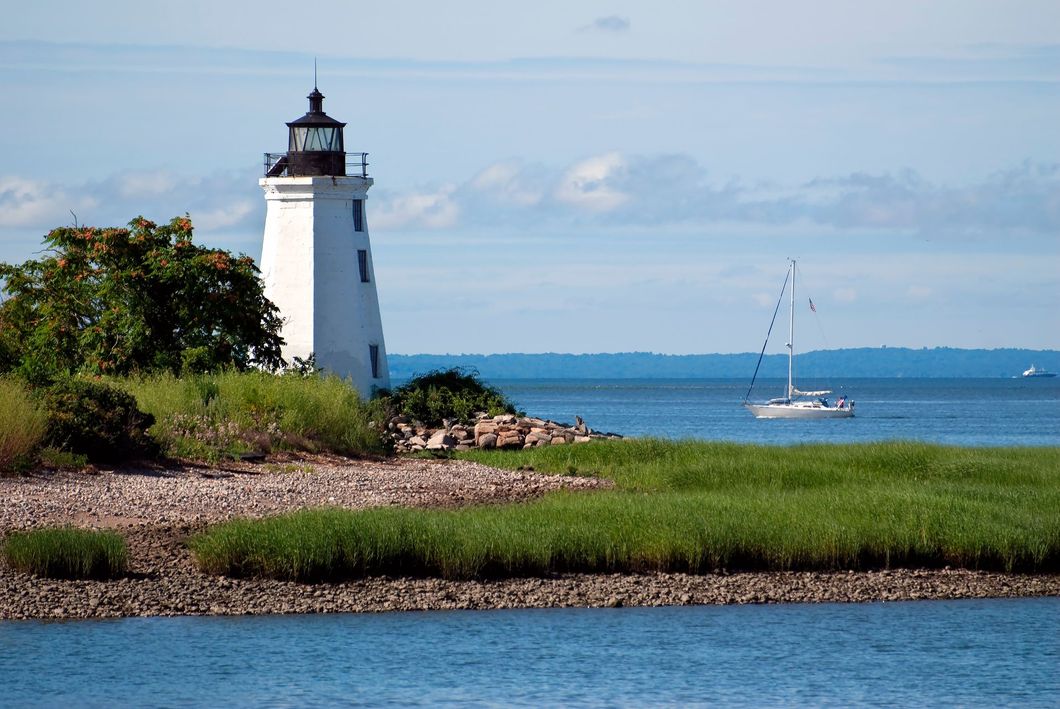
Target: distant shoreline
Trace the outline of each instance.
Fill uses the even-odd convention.
[[[0,532],[61,524],[117,529],[128,541],[132,561],[129,575],[111,581],[67,581],[34,577],[0,566],[0,620],[148,616],[363,612],[410,610],[687,605],[701,604],[855,602],[939,599],[1060,596],[1060,574],[1015,574],[944,569],[901,569],[858,572],[748,572],[612,574],[562,573],[544,577],[459,581],[430,578],[371,577],[328,585],[212,576],[199,571],[182,540],[213,522],[240,516],[261,516],[310,506],[335,505],[354,508],[383,505],[450,506],[531,499],[551,489],[609,487],[606,480],[499,470],[467,461],[392,459],[370,461],[333,458],[275,457],[267,463],[47,473],[20,478],[0,478]]]
[[[391,377],[401,380],[432,370],[459,367],[473,369],[486,379],[661,379],[712,378],[749,380],[755,370],[759,353],[670,355],[645,352],[570,354],[556,353],[452,354],[387,354]],[[800,353],[800,369],[809,375],[826,375],[831,380],[843,378],[1019,378],[1031,364],[1053,371],[1060,371],[1060,350],[927,348],[921,349],[880,347],[823,350]],[[787,357],[783,354],[766,354],[757,376],[767,378],[786,377]]]

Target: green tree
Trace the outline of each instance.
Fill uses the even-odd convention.
[[[250,258],[192,244],[192,222],[187,216],[175,218],[162,227],[140,216],[124,228],[64,227],[52,230],[44,240],[50,255],[18,265],[0,264],[5,299],[0,304],[0,367],[16,368],[36,381],[74,372],[121,375],[149,371],[205,371],[230,366],[243,370],[257,364],[271,370],[282,366],[279,330],[281,322],[277,308],[265,297],[256,266]]]

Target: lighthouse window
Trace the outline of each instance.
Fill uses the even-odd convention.
[[[353,200],[353,207],[352,212],[354,224],[354,228],[356,232],[360,232],[364,231],[364,223],[363,200]]]
[[[366,250],[358,250],[358,258],[361,282],[365,283],[369,282],[368,255]]]
[[[341,133],[336,127],[318,127],[296,126],[291,128],[290,137],[290,150],[299,151],[341,151]]]
[[[372,374],[372,378],[379,378],[379,346],[375,344],[369,345],[370,355],[370,359]]]

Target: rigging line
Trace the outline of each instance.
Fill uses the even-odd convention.
[[[787,287],[788,281],[791,275],[791,270],[788,269],[774,313],[771,323],[767,332],[767,335],[758,359],[753,377],[747,393],[745,396],[744,402],[748,401],[756,379],[765,350],[768,344],[769,338],[782,302],[784,298],[784,293]]]
[[[831,348],[826,334],[824,330],[820,316],[815,307],[810,309],[813,314],[815,322],[817,326],[826,350]],[[801,268],[796,265],[801,281],[803,284],[803,291],[806,292],[805,284],[807,279],[802,275]],[[808,302],[813,303],[811,296],[807,293]]]
[[[823,342],[825,351],[831,348],[826,334],[823,327],[822,320],[815,307],[811,307],[811,311]],[[813,358],[817,366],[812,367],[808,376],[824,380],[825,388],[831,388],[827,377],[821,377],[821,362],[819,358]],[[800,277],[800,281],[804,284],[803,288],[805,293],[805,286],[806,280],[801,273],[801,269],[796,265]],[[807,292],[808,303],[813,303],[812,299]]]

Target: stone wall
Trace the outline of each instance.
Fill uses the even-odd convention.
[[[415,452],[425,450],[468,450],[476,448],[483,449],[519,449],[552,445],[578,444],[600,439],[621,439],[618,434],[595,432],[578,416],[574,425],[531,417],[517,417],[513,415],[501,415],[492,417],[481,413],[473,424],[446,421],[441,428],[430,428],[405,416],[394,416],[388,423],[388,432],[397,452]]]

